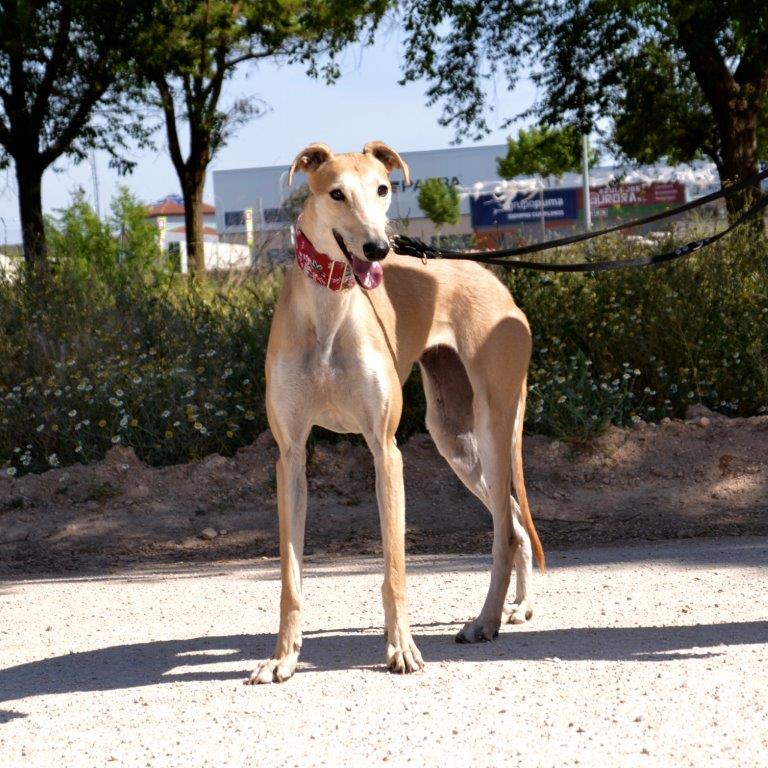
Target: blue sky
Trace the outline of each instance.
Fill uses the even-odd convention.
[[[425,82],[399,86],[403,41],[398,29],[381,34],[373,47],[352,46],[344,53],[341,79],[332,87],[307,77],[301,67],[269,64],[257,67],[244,65],[227,85],[222,105],[242,96],[257,96],[266,103],[269,112],[240,129],[221,151],[208,170],[289,163],[301,148],[314,141],[323,141],[339,152],[360,149],[369,139],[382,139],[401,152],[448,147],[455,136],[452,129],[439,126],[440,106],[425,107]],[[96,155],[102,212],[120,184],[124,184],[147,203],[179,190],[176,175],[165,150],[164,134],[157,135],[157,151],[134,152],[137,167],[131,176],[121,177],[108,168],[106,156]],[[90,165],[76,166],[66,161],[58,163],[55,171],[49,170],[44,179],[43,204],[47,213],[67,204],[74,189],[81,186],[91,199],[93,187]],[[480,143],[487,144],[503,143],[510,130],[497,129],[504,118],[529,108],[536,95],[530,80],[524,78],[514,92],[507,92],[504,82],[489,83],[498,116],[490,121],[495,130]],[[15,179],[11,168],[0,175],[0,244],[19,242],[20,234]],[[213,203],[213,188],[209,178],[205,198]]]

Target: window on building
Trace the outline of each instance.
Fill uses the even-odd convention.
[[[224,213],[225,222],[225,226],[245,226],[245,211],[228,211]]]
[[[288,222],[289,218],[287,212],[282,208],[264,208],[264,219],[265,223],[281,223]]]

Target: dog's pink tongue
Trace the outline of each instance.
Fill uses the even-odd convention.
[[[353,266],[353,272],[360,285],[367,290],[375,289],[381,283],[383,276],[383,269],[380,262],[371,262],[352,256]]]

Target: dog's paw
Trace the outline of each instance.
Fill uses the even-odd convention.
[[[401,674],[413,673],[423,670],[424,664],[421,654],[411,637],[409,637],[403,641],[396,644],[387,642],[386,659],[387,666],[391,672]]]
[[[461,643],[474,643],[493,640],[499,635],[500,620],[490,621],[483,621],[479,619],[466,623],[462,629],[457,634],[455,638],[456,642]]]
[[[298,653],[293,653],[281,658],[271,659],[265,661],[259,664],[245,683],[247,685],[251,685],[284,682],[293,676],[298,662]]]
[[[531,619],[533,615],[533,604],[526,600],[519,603],[509,603],[505,604],[503,613],[506,623],[513,624],[522,624]]]

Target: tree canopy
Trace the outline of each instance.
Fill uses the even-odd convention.
[[[332,81],[339,73],[334,56],[347,44],[363,32],[366,24],[375,24],[389,4],[386,0],[355,2],[348,0],[315,0],[299,3],[292,0],[164,0],[156,5],[153,21],[139,38],[140,55],[138,65],[142,77],[155,88],[165,121],[169,153],[179,179],[184,199],[188,258],[193,273],[202,273],[205,268],[202,246],[202,197],[207,167],[234,130],[263,111],[263,105],[256,99],[243,98],[222,104],[223,85],[237,68],[246,63],[271,58],[305,63],[311,74],[322,74]],[[181,136],[184,123],[188,134],[186,157]]]
[[[555,128],[544,126],[518,130],[517,138],[507,138],[507,155],[497,160],[498,173],[503,178],[510,179],[519,175],[537,175],[543,177],[559,177],[568,172],[581,170],[584,139],[577,129],[572,126],[559,127]],[[598,156],[596,150],[590,150],[589,165],[596,164]]]
[[[418,202],[419,206],[438,229],[447,224],[457,225],[460,217],[459,196],[456,187],[447,183],[443,180],[438,178],[428,178],[421,183],[418,195]]]
[[[482,137],[488,130],[493,111],[491,80],[502,79],[512,88],[522,74],[530,71],[540,93],[536,103],[523,113],[549,125],[571,124],[583,133],[604,129],[603,120],[608,119],[608,137],[617,152],[635,161],[688,160],[706,155],[716,163],[723,181],[748,177],[756,171],[759,150],[764,153],[768,110],[768,5],[762,0],[536,0],[411,0],[406,3],[405,28],[408,35],[404,80],[426,79],[428,100],[443,105],[442,124],[454,126],[459,136]],[[756,194],[755,190],[736,203],[741,204]],[[509,121],[522,115],[504,115]]]
[[[44,269],[46,249],[41,197],[41,178],[46,169],[64,155],[83,160],[89,148],[97,147],[110,153],[114,164],[123,171],[131,165],[122,152],[128,136],[141,140],[147,137],[145,126],[129,106],[126,92],[135,88],[129,65],[131,45],[146,18],[142,2],[123,3],[106,0],[97,3],[78,0],[69,2],[33,0],[29,2],[0,2],[0,165],[13,162],[19,190],[20,214],[25,256],[29,264]]]

